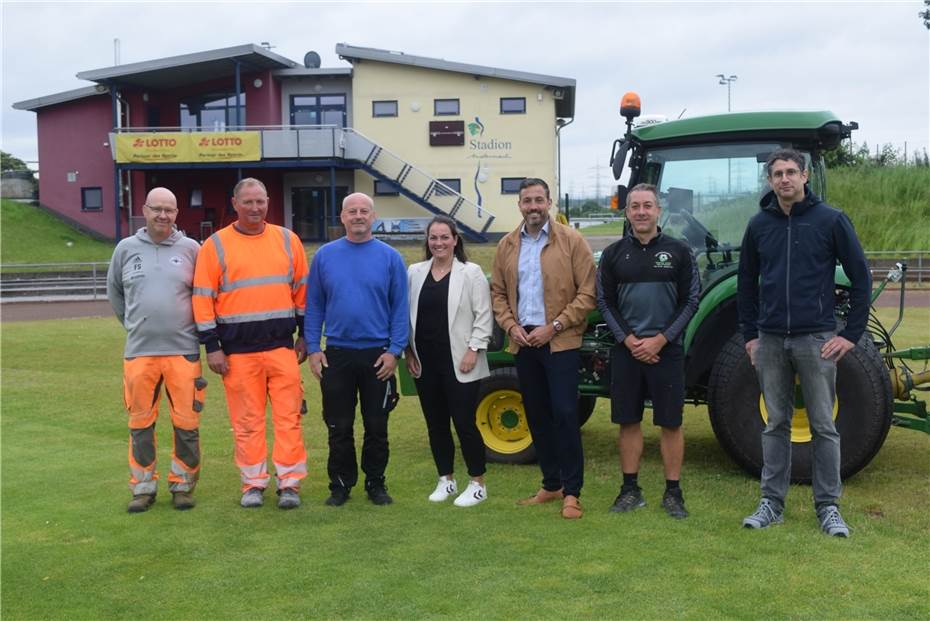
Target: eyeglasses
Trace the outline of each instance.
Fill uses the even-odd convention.
[[[169,208],[153,207],[146,204],[145,207],[157,215],[163,215],[170,216],[178,213],[178,208]]]

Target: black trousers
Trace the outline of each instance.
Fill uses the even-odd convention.
[[[537,454],[544,489],[552,491],[562,488],[565,495],[579,496],[583,485],[584,459],[577,411],[579,350],[573,349],[552,353],[548,344],[540,348],[521,347],[515,357],[522,398]]]
[[[442,476],[452,473],[455,449],[450,427],[450,417],[455,427],[468,473],[472,477],[482,476],[486,472],[485,447],[476,423],[475,410],[480,381],[460,383],[455,374],[450,353],[446,351],[421,358],[421,377],[415,380],[427,427],[430,446],[438,474]]]
[[[361,467],[365,475],[365,490],[383,485],[389,455],[388,434],[388,417],[385,406],[388,390],[388,382],[378,380],[373,364],[385,350],[381,348],[355,349],[327,347],[325,352],[328,366],[322,369],[321,385],[323,406],[323,418],[328,428],[329,457],[327,466],[331,490],[339,488],[350,489],[358,482],[358,473],[353,426],[356,406],[360,400],[364,432]]]

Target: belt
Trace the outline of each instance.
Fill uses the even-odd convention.
[[[525,332],[529,333],[533,330],[540,326],[534,325],[523,325],[525,326],[521,326],[524,330]]]

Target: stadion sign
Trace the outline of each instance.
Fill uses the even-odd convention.
[[[111,145],[114,145],[114,158],[117,163],[190,163],[259,161],[261,157],[261,132],[249,131],[241,132],[179,132],[110,134]]]

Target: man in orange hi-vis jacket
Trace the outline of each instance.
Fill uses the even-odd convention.
[[[274,442],[272,457],[275,469],[279,508],[290,509],[300,506],[299,486],[307,471],[301,424],[303,393],[298,365],[306,359],[303,325],[308,267],[303,246],[293,231],[265,222],[268,206],[267,191],[262,181],[246,177],[234,187],[232,203],[239,220],[214,234],[205,242],[198,257],[194,278],[193,302],[194,316],[201,343],[205,346],[209,368],[223,377],[229,413],[235,437],[235,459],[241,475],[242,507],[251,508],[263,506],[263,493],[269,482],[265,428],[266,396],[271,401]],[[299,332],[295,343],[293,336],[295,327]]]

